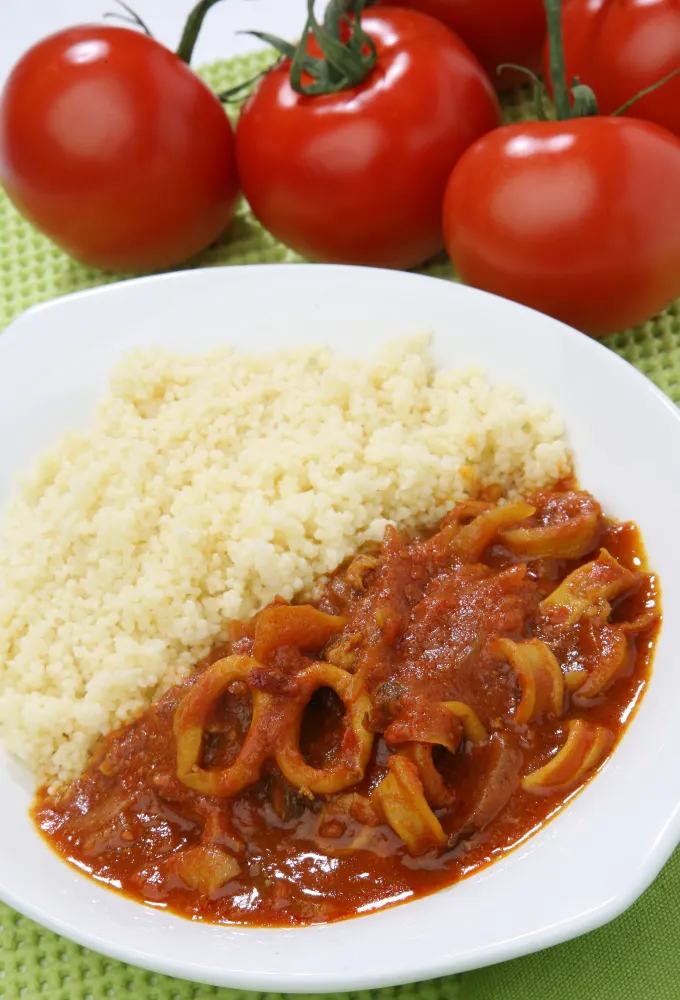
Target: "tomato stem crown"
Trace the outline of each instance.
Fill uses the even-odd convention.
[[[513,63],[501,63],[496,68],[496,72],[499,76],[506,70],[512,70],[527,75],[533,86],[533,94],[537,117],[541,121],[547,121],[548,117],[545,110],[545,105],[546,89],[543,82],[536,73],[527,67]]]
[[[369,74],[376,64],[377,54],[374,42],[363,29],[360,16],[372,0],[330,0],[324,16],[323,24],[318,23],[314,10],[314,0],[307,0],[307,18],[300,41],[297,46],[275,36],[262,32],[249,33],[275,48],[280,54],[291,61],[290,80],[292,89],[301,95],[308,96],[333,94],[358,86]],[[312,56],[307,50],[310,37],[314,39],[321,52],[321,57]],[[303,73],[312,78],[311,84],[303,82]]]

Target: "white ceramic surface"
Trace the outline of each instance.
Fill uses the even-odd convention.
[[[279,265],[195,271],[134,281],[88,292],[30,310],[0,337],[0,502],[4,502],[12,476],[66,428],[85,424],[122,349],[155,343],[178,350],[197,351],[225,341],[256,350],[322,339],[339,351],[362,357],[391,336],[433,329],[436,361],[450,365],[479,362],[496,378],[514,382],[532,399],[547,399],[565,415],[581,480],[616,517],[636,519],[645,539],[651,564],[660,574],[667,617],[660,637],[652,681],[638,713],[608,765],[556,820],[500,862],[464,882],[429,897],[341,923],[296,930],[265,930],[201,925],[134,903],[84,878],[52,854],[30,825],[28,784],[17,767],[0,756],[0,898],[45,925],[103,953],[171,975],[240,988],[300,992],[365,988],[425,979],[515,957],[560,942],[602,924],[624,910],[653,879],[680,839],[680,727],[676,716],[680,696],[680,582],[680,413],[646,378],[602,346],[552,320],[514,304],[454,284],[410,274],[333,267]]]

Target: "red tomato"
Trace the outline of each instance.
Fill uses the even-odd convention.
[[[499,124],[499,106],[486,75],[464,45],[442,24],[420,13],[387,8],[364,15],[362,25],[377,46],[378,58],[374,68],[360,86],[334,94],[310,97],[297,94],[290,85],[290,63],[286,60],[265,77],[243,108],[236,132],[237,158],[245,195],[257,219],[283,243],[310,258],[326,261],[405,268],[417,265],[443,248],[441,205],[448,177],[459,157],[473,141]]]
[[[13,202],[28,219],[74,257],[86,264],[116,271],[154,270],[180,263],[216,239],[231,219],[239,195],[233,133],[218,99],[183,61],[147,36],[119,27],[81,26],[52,35],[28,51],[11,74],[0,101],[0,178]]]
[[[563,33],[566,65],[569,81],[575,76],[594,90],[601,112],[611,114],[636,95],[680,67],[680,0],[566,0],[563,9]],[[680,135],[680,76],[638,101],[626,112],[629,116],[655,122]],[[546,77],[548,66],[546,53]]]
[[[480,140],[465,154],[451,176],[444,203],[444,228],[447,248],[455,267],[465,282],[540,310],[597,337],[640,323],[668,305],[680,292],[680,140],[658,126],[632,119],[605,117],[556,122],[526,122],[501,128]]]
[[[503,63],[513,63],[536,71],[540,70],[542,50],[546,34],[546,18],[542,0],[397,0],[393,5],[419,10],[440,20],[457,33],[480,60],[499,90],[527,81],[527,75],[506,70],[499,76],[496,69]]]

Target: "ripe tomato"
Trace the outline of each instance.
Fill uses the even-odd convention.
[[[597,337],[640,323],[665,307],[680,293],[680,140],[656,125],[627,118],[597,117],[554,122],[526,122],[501,128],[478,141],[462,158],[451,177],[444,202],[445,241],[454,266],[466,283],[534,307]]]
[[[178,264],[216,239],[230,221],[237,200],[238,186],[233,133],[219,100],[180,58],[145,35],[121,27],[81,26],[54,34],[33,47],[14,68],[0,100],[0,180],[20,212],[75,258],[86,264],[117,271],[152,270]]]
[[[563,7],[563,36],[567,73],[570,80],[575,76],[594,90],[601,112],[611,114],[640,92],[653,85],[680,67],[680,0],[566,0]],[[635,102],[626,113],[633,117],[656,122],[680,136],[680,77],[676,77],[649,95]],[[546,52],[546,77],[549,58]]]
[[[363,82],[348,90],[317,96],[302,96],[290,86],[290,61],[286,59],[263,79],[242,110],[236,133],[237,158],[245,195],[256,217],[276,238],[307,257],[325,261],[405,268],[417,265],[443,248],[441,205],[448,177],[459,157],[473,141],[499,124],[499,107],[492,88],[481,67],[458,38],[438,22],[418,12],[385,8],[363,15],[362,28],[375,43],[378,61]]]
[[[543,0],[392,0],[396,6],[419,10],[440,20],[458,34],[480,60],[495,85],[501,90],[527,81],[526,75],[508,70],[499,75],[496,68],[503,63],[513,63],[536,71],[540,68],[542,51],[546,33],[546,22]]]

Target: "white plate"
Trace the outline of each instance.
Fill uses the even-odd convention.
[[[519,306],[445,281],[402,273],[321,266],[279,265],[197,271],[144,279],[74,296],[28,311],[0,339],[0,501],[4,501],[12,476],[68,427],[84,425],[120,351],[135,345],[160,344],[177,350],[196,351],[227,341],[246,348],[272,349],[280,345],[323,340],[339,351],[364,356],[385,339],[430,328],[435,331],[435,359],[450,366],[477,361],[495,378],[515,382],[532,400],[547,399],[565,415],[581,481],[619,518],[633,518],[641,528],[651,563],[661,576],[663,603],[669,611],[659,642],[652,681],[640,709],[608,765],[557,819],[503,860],[464,882],[423,899],[346,922],[302,929],[250,929],[197,924],[137,904],[93,883],[59,860],[41,841],[28,818],[30,792],[16,765],[0,758],[0,897],[47,927],[105,954],[167,974],[237,988],[291,992],[361,989],[425,979],[505,960],[560,942],[603,924],[629,906],[657,874],[680,838],[680,724],[680,614],[680,412],[637,371],[600,345],[550,319]]]

